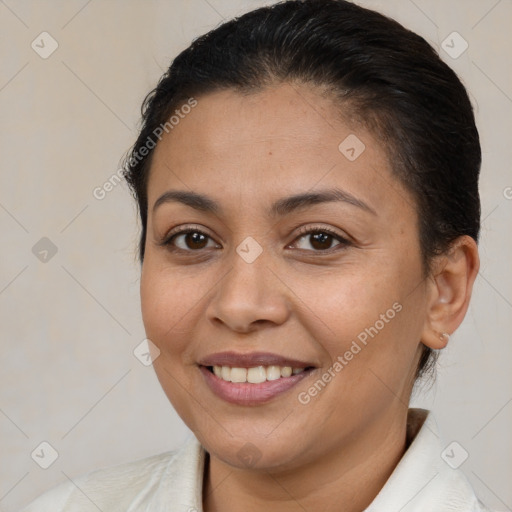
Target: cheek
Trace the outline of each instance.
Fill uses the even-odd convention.
[[[316,320],[323,325],[325,331],[335,336],[337,340],[350,338],[372,325],[378,320],[381,314],[392,308],[393,304],[400,299],[400,291],[397,280],[390,275],[386,276],[380,271],[373,272],[369,269],[362,271],[354,268],[353,272],[344,270],[337,273],[332,271],[327,275],[306,276],[300,274],[292,286],[295,294],[306,304],[305,316],[309,316],[312,321]],[[333,348],[338,348],[339,342],[335,342]]]
[[[364,272],[354,269],[353,271],[307,279],[298,278],[292,287],[299,298],[303,298],[306,305],[301,321],[315,337],[332,363],[343,358],[343,377],[337,380],[338,385],[351,388],[358,387],[365,381],[367,387],[380,376],[394,388],[400,388],[414,363],[423,319],[423,305],[422,286],[418,287],[418,274],[413,269],[401,264],[386,264],[366,267]]]
[[[171,351],[175,353],[183,349],[186,339],[183,335],[187,333],[192,329],[193,323],[192,319],[197,309],[201,307],[201,299],[204,295],[205,288],[190,284],[187,280],[183,280],[176,272],[166,268],[162,268],[148,255],[144,262],[141,278],[141,284],[140,288],[142,316],[146,334],[162,351]],[[165,342],[172,339],[173,343]]]
[[[183,389],[190,389],[190,380],[189,370],[192,359],[189,353],[191,346],[189,341],[195,321],[194,316],[197,312],[196,308],[200,307],[200,300],[204,293],[204,288],[196,286],[191,286],[189,281],[180,279],[179,274],[161,266],[151,254],[146,253],[141,275],[140,290],[142,315],[146,336],[159,348],[160,353],[153,363],[154,370],[162,388],[175,409],[190,428],[194,428],[194,416],[191,412],[188,395]]]

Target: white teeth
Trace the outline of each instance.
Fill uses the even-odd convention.
[[[238,368],[234,367],[236,368],[231,368],[231,372],[230,378],[231,382],[240,383],[242,383],[247,381],[247,369],[243,368]]]
[[[247,372],[247,382],[252,383],[260,383],[265,382],[267,377],[265,368],[263,366],[259,366],[257,367],[249,368]]]
[[[221,369],[221,378],[226,381],[231,381],[231,368],[226,366],[222,366]]]
[[[281,368],[281,377],[290,377],[292,374],[292,368],[288,366]]]
[[[224,366],[213,366],[213,371],[215,375],[225,381],[237,383],[243,383],[247,382],[255,384],[279,379],[283,377],[284,378],[299,374],[305,370],[305,368],[293,368],[289,366],[282,367],[273,365],[271,366],[260,366],[248,368],[244,368]]]
[[[281,376],[281,370],[279,366],[270,366],[266,368],[267,380],[271,381],[279,379]]]

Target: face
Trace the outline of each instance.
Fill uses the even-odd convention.
[[[146,247],[141,279],[142,314],[147,336],[161,350],[153,365],[163,389],[181,417],[213,457],[235,467],[293,468],[344,450],[348,454],[366,435],[366,449],[372,449],[369,439],[404,420],[420,348],[421,332],[425,322],[426,286],[423,279],[415,205],[411,195],[396,181],[384,149],[368,131],[343,119],[331,100],[310,87],[285,84],[247,95],[225,90],[197,98],[197,105],[158,143],[153,158],[148,185],[148,217]]]

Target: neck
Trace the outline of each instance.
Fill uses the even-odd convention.
[[[278,509],[282,512],[341,509],[345,512],[359,512],[367,508],[384,485],[406,450],[407,409],[398,415],[395,410],[393,420],[387,418],[360,431],[342,446],[330,447],[320,456],[315,458],[306,465],[282,471],[271,469],[250,470],[233,468],[212,455],[205,466],[205,474],[203,494],[203,507],[205,512],[229,512],[243,510],[247,512],[257,512]]]

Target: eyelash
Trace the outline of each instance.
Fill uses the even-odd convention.
[[[321,233],[330,235],[340,243],[328,249],[320,250],[298,249],[303,251],[323,254],[327,254],[344,249],[352,244],[348,239],[342,236],[331,229],[318,226],[320,227],[305,227],[300,230],[294,240],[294,242],[308,235],[317,234]],[[164,237],[164,239],[157,245],[167,247],[171,252],[192,253],[198,253],[203,252],[203,249],[199,249],[195,250],[191,249],[186,250],[177,247],[173,245],[173,240],[179,236],[194,233],[198,233],[207,237],[211,240],[213,240],[209,235],[197,227],[189,226],[177,231],[172,231]]]

